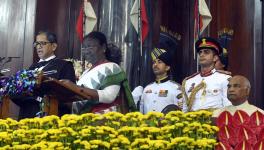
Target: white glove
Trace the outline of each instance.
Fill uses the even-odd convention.
[[[132,94],[135,104],[139,103],[137,102],[140,101],[141,97],[143,93],[143,87],[141,86],[137,86],[132,92]]]

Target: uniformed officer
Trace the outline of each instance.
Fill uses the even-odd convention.
[[[227,71],[228,65],[228,52],[226,48],[223,48],[223,51],[221,55],[216,57],[218,58],[217,59],[215,65],[215,69],[217,70],[221,70],[227,74],[230,74],[231,76],[231,72],[229,71]]]
[[[219,108],[231,105],[231,102],[227,98],[227,88],[228,80],[231,76],[227,73],[223,71],[217,70],[215,69],[215,65],[217,58],[223,51],[223,49],[219,43],[213,38],[206,37],[198,40],[195,44],[195,46],[199,56],[199,63],[201,71],[194,74],[184,79],[182,84],[183,100],[183,110],[184,112],[200,110],[201,109],[213,110]]]
[[[172,58],[170,54],[165,49],[153,48],[155,49],[151,52],[151,56],[153,61],[152,68],[156,78],[156,81],[148,85],[144,88],[143,93],[141,99],[140,111],[145,114],[151,111],[155,111],[160,112],[167,106],[171,104],[178,105],[179,98],[180,100],[181,98],[181,86],[177,83],[169,79],[168,74],[172,62]]]
[[[227,70],[228,64],[228,58],[227,49],[225,48],[223,48],[223,51],[221,55],[217,56],[217,59],[215,65],[215,69],[220,70]]]

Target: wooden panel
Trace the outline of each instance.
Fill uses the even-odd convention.
[[[260,107],[263,107],[263,101],[262,103],[263,95],[262,93],[263,89],[263,76],[262,72],[263,68],[263,56],[262,48],[263,40],[261,37],[262,30],[261,23],[261,1],[236,0],[223,0],[219,1],[211,1],[211,11],[213,19],[210,25],[210,32],[212,37],[217,37],[217,32],[225,27],[230,28],[234,30],[234,34],[229,49],[229,69],[234,75],[238,74],[246,76],[250,80],[252,88],[250,99],[249,97],[251,103],[256,104]]]
[[[14,73],[18,70],[22,68],[23,57],[24,32],[25,24],[26,4],[26,0],[21,0],[19,1],[15,0],[0,0],[1,5],[0,6],[0,11],[5,13],[0,13],[0,19],[1,17],[0,26],[0,56],[7,57],[20,57],[16,59],[14,59],[10,62],[5,65],[6,68],[11,68],[11,73],[10,71],[7,75],[13,74]]]
[[[3,68],[10,68],[11,71],[5,74],[6,76],[13,74],[24,67],[28,67],[32,62],[32,53],[33,49],[32,48],[33,38],[32,34],[34,31],[34,22],[35,4],[36,0],[0,0],[0,41],[0,57],[18,57],[12,59],[11,62],[6,63]],[[19,111],[19,108],[11,101],[7,103],[4,103],[8,106],[4,108],[9,110],[9,117],[16,119]]]
[[[23,68],[27,68],[32,64],[33,60],[33,54],[34,50],[33,45],[34,40],[35,24],[36,6],[37,0],[27,0],[27,10],[25,16],[25,25],[26,25],[24,29],[25,30],[24,39],[24,45],[23,62]]]
[[[180,36],[179,44],[175,52],[172,68],[174,78],[177,82],[181,83],[181,82],[185,77],[190,75],[195,72],[196,72],[196,60],[194,60],[193,53],[193,33],[192,35],[193,27],[193,9],[194,2],[193,0],[189,1],[176,0],[172,1],[168,0],[161,0],[159,6],[154,5],[153,12],[155,17],[154,18],[154,22],[160,22],[160,25],[167,27],[170,33],[171,32],[172,32],[178,36]],[[155,37],[153,37],[155,41],[156,38],[157,34],[154,34]],[[161,9],[155,8],[156,7],[161,7]],[[156,13],[161,14],[155,16]],[[156,12],[156,10],[158,10],[161,12]],[[155,21],[159,19],[161,20],[159,21]],[[156,25],[155,23],[154,26]],[[155,29],[158,30],[160,29]]]
[[[68,20],[69,0],[55,0],[57,1],[51,0],[38,0],[37,3],[36,21],[35,24],[36,24],[35,28],[36,34],[41,30],[47,30],[53,32],[57,35],[58,45],[58,47],[55,52],[57,56],[63,58],[67,57],[68,45],[68,37],[69,39],[68,30]],[[38,59],[36,52],[34,52],[34,61],[37,61]]]
[[[63,58],[79,58],[80,56],[80,42],[77,37],[76,30],[75,32],[75,27],[78,15],[79,15],[79,8],[80,10],[82,0],[55,0],[57,1],[51,0],[39,0],[37,1],[36,24],[35,28],[36,32],[37,32],[41,30],[48,30],[55,33],[57,35],[58,43],[58,47],[55,53],[58,57]],[[38,60],[37,54],[35,52],[34,55],[34,61]]]
[[[263,52],[264,48],[263,28],[264,27],[263,20],[263,1],[259,1],[257,0],[255,1],[254,26],[254,71],[254,83],[255,85],[253,89],[252,90],[252,99],[251,99],[253,102],[254,100],[256,105],[262,108],[264,108],[264,101],[263,103],[264,94],[263,89],[264,91],[264,72],[263,74],[264,68],[264,50]]]

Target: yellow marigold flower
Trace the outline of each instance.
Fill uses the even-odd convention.
[[[200,115],[205,115],[207,117],[211,117],[212,116],[212,112],[204,110],[199,110],[201,111],[198,111]]]
[[[111,138],[115,138],[117,136],[113,134],[109,134],[110,139]]]
[[[175,124],[176,129],[177,128],[179,128],[184,127],[184,123],[179,123],[181,122]]]
[[[148,150],[149,149],[149,145],[145,144],[144,145],[140,145],[140,149],[147,149]]]
[[[149,144],[151,148],[152,150],[152,148],[157,149],[166,149],[168,144],[169,144],[169,142],[164,140],[151,140]]]
[[[46,133],[53,134],[57,134],[55,135],[61,134],[61,130],[59,129],[50,129],[46,131],[48,132]]]
[[[159,133],[161,129],[156,127],[149,127],[148,129],[149,133]]]
[[[99,145],[91,145],[91,149],[98,149]]]
[[[105,131],[98,129],[100,130],[96,130],[96,133],[99,134],[103,134],[104,132]]]
[[[92,120],[93,122],[103,120],[104,119],[103,116],[99,115],[100,114],[95,114],[94,118],[92,118]]]
[[[120,142],[120,139],[116,138],[114,138],[110,140],[110,144],[112,145],[116,145],[118,144],[115,144]]]
[[[20,145],[15,145],[14,144],[13,149],[18,150],[26,150],[31,148],[31,145],[27,144],[22,144]]]
[[[211,126],[212,130],[215,130],[213,131],[218,132],[219,130],[220,129],[216,126]]]
[[[168,121],[166,120],[162,120],[161,122],[164,126],[168,124]]]
[[[43,149],[47,149],[48,147],[47,142],[46,141],[42,141],[38,143],[31,146],[31,150],[36,150]]]
[[[91,148],[91,144],[87,141],[81,141],[81,144],[84,145],[85,150],[86,149],[90,149]]]
[[[9,128],[8,124],[5,122],[0,122],[0,132],[8,130]]]
[[[83,115],[82,113],[80,117],[83,119],[88,118],[92,118],[96,115],[93,113],[84,113]]]
[[[123,136],[119,136],[118,139],[120,139],[121,143],[124,144],[129,145],[130,143],[130,141],[128,140],[129,139]]]
[[[132,149],[133,147],[137,147],[141,145],[148,144],[150,140],[151,139],[145,138],[142,139],[139,138],[135,139],[135,140],[131,145]]]
[[[59,142],[47,142],[48,146],[48,149],[57,149],[59,150],[62,149],[60,150],[64,149],[63,143]]]
[[[213,148],[217,142],[216,141],[215,139],[210,139],[202,138],[204,139],[200,139],[196,140],[195,145],[196,143],[197,147],[202,148],[207,148],[205,147],[212,148]]]
[[[106,119],[111,120],[121,119],[124,115],[122,113],[116,112],[109,112],[105,114],[102,115],[106,118]]]
[[[139,126],[141,127],[148,127],[148,124],[144,123]]]
[[[11,145],[7,145],[2,147],[1,146],[0,150],[10,150],[13,149],[9,146]]]
[[[165,138],[162,136],[157,136],[157,140],[163,140]]]
[[[149,112],[146,114],[147,118],[151,118],[153,116],[160,118],[163,118],[164,116],[164,114],[160,112]]]
[[[183,133],[186,133],[190,131],[190,128],[188,127],[186,127],[183,129]]]
[[[79,115],[73,114],[66,114],[62,116],[61,119],[62,120],[77,120],[81,117]]]
[[[180,121],[180,118],[178,117],[172,117],[171,116],[170,121]]]
[[[5,139],[9,139],[9,135],[10,136],[8,132],[0,132],[0,138],[1,140]]]
[[[67,135],[76,136],[77,135],[77,131],[76,133],[72,128],[68,127],[63,127],[59,129],[62,131],[60,132],[67,134]]]
[[[165,126],[161,128],[162,132],[170,131],[171,130],[175,128],[175,125],[171,125],[169,126]]]
[[[105,147],[109,149],[110,148],[110,144],[107,142],[99,140],[92,140],[88,142],[93,146],[96,145]]]

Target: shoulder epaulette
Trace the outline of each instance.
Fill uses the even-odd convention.
[[[168,80],[171,82],[175,84],[179,87],[179,90],[181,88],[181,84],[178,83],[172,80]]]
[[[187,80],[199,74],[201,72],[197,72],[193,74],[192,75],[185,78],[184,80]]]
[[[216,72],[223,74],[230,75],[231,77],[232,73],[231,72],[223,70],[216,70]]]
[[[146,87],[154,83],[156,82],[152,82],[148,84],[147,83]]]
[[[171,82],[175,84],[180,85],[180,84],[172,80],[168,80]]]

